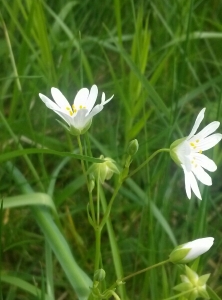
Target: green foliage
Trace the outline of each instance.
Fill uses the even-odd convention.
[[[221,35],[222,4],[220,0],[202,1],[165,1],[123,0],[91,1],[1,0],[0,24],[2,33],[0,37],[0,133],[0,193],[3,204],[1,223],[1,287],[0,295],[2,299],[77,299],[86,297],[93,279],[95,246],[93,228],[89,225],[87,217],[88,191],[85,178],[81,170],[82,161],[88,169],[92,163],[100,163],[100,155],[114,159],[123,168],[129,142],[136,138],[140,145],[130,166],[130,172],[136,169],[157,149],[169,147],[174,141],[187,135],[199,110],[206,106],[206,123],[216,120],[221,121],[221,84],[222,76],[221,53]],[[176,244],[181,244],[199,237],[212,236],[216,239],[212,250],[201,258],[197,271],[211,274],[208,293],[212,300],[222,298],[221,279],[221,227],[221,170],[222,154],[219,145],[208,155],[216,161],[219,170],[212,174],[213,186],[205,188],[201,185],[202,202],[193,197],[190,201],[186,198],[182,170],[172,162],[168,153],[160,153],[147,165],[123,183],[115,200],[108,220],[102,232],[102,258],[100,264],[106,273],[106,279],[101,284],[104,289],[122,277],[166,259]],[[89,133],[83,136],[84,156],[80,153],[76,138],[65,131],[56,121],[58,117],[42,103],[38,96],[40,92],[51,98],[50,87],[58,87],[71,103],[77,91],[83,87],[89,87],[94,83],[110,97],[114,93],[114,98],[93,121]],[[116,289],[122,300],[133,299],[164,299],[174,295],[173,287],[178,284],[180,271],[170,264],[134,277]],[[105,212],[118,181],[115,174],[112,179],[104,184],[101,194],[101,215]],[[77,274],[84,274],[84,283]],[[68,255],[63,258],[62,251]]]

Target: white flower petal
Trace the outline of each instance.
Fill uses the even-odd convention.
[[[89,120],[85,116],[87,112],[87,109],[81,109],[79,110],[78,110],[72,121],[72,126],[80,130],[84,129],[86,126]]]
[[[190,133],[187,138],[188,141],[196,132],[198,128],[204,117],[204,113],[206,109],[207,108],[203,108],[200,112],[197,117],[194,125]]]
[[[220,123],[221,122],[215,121],[213,122],[212,122],[205,127],[192,138],[193,139],[202,139],[208,136],[214,132],[219,127]]]
[[[196,258],[206,252],[212,247],[214,240],[214,238],[210,237],[205,237],[207,238],[203,238],[197,239],[193,241],[189,242],[185,244],[184,244],[182,248],[189,249],[189,248],[191,249],[185,258],[185,259],[192,260]]]
[[[65,120],[69,126],[73,121],[73,117],[68,114],[66,112],[59,110],[60,111],[56,110],[55,110],[53,111],[59,115],[59,116],[63,118],[63,120]]]
[[[201,200],[202,200],[200,193],[195,176],[194,175],[190,170],[189,173],[183,165],[182,164],[183,171],[184,169],[185,179],[185,187],[187,195],[190,200],[191,196],[191,190],[189,189],[192,189],[195,195]]]
[[[175,151],[179,160],[180,161],[182,165],[184,165],[187,171],[190,171],[191,169],[191,162],[189,156],[191,154],[191,150],[188,142],[186,140],[184,141],[176,147]]]
[[[189,173],[188,173],[183,165],[181,165],[183,169],[185,178],[185,187],[186,193],[188,198],[191,199],[191,187],[189,177]]]
[[[212,135],[207,137],[199,142],[198,144],[198,148],[199,148],[203,151],[207,150],[213,147],[218,143],[219,143],[222,138],[222,134],[218,133],[216,133]]]
[[[80,106],[86,106],[87,108],[86,102],[89,95],[89,90],[87,88],[83,88],[79,90],[74,100],[74,105],[76,109],[79,109]]]
[[[189,172],[189,177],[191,188],[196,196],[201,200],[202,200],[201,193],[200,195],[199,187],[198,187],[196,179],[193,173],[191,172]]]
[[[91,118],[90,119],[97,114],[103,109],[103,105],[101,104],[97,104],[99,105],[96,105],[88,115],[87,117]]]
[[[55,102],[56,102],[59,107],[65,111],[66,107],[67,108],[71,109],[71,107],[69,103],[65,97],[60,91],[59,89],[53,87],[52,89],[51,87],[51,93]]]
[[[44,95],[40,93],[39,92],[39,96],[43,102],[44,102],[47,107],[53,110],[60,110],[60,107],[47,97]]]
[[[209,158],[205,155],[204,154],[196,153],[195,156],[196,161],[200,166],[209,171],[212,172],[216,171],[217,167],[217,166],[214,162],[214,161]]]
[[[92,109],[96,101],[98,94],[98,89],[96,85],[93,85],[90,90],[86,105],[88,112],[89,113]]]
[[[105,93],[104,92],[102,93],[101,104],[103,104],[104,105],[108,103],[114,96],[113,94],[109,99],[105,100]]]
[[[204,184],[208,186],[211,186],[212,185],[212,181],[211,177],[207,174],[201,166],[198,166],[193,168],[193,172],[198,180]]]

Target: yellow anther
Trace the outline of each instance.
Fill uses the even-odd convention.
[[[196,142],[197,144],[199,141],[199,139],[197,139]]]
[[[192,141],[190,144],[193,148],[195,145]]]
[[[199,150],[200,155],[202,152],[202,150]]]

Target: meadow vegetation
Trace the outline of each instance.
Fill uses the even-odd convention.
[[[222,29],[222,2],[218,0],[205,1],[163,0],[93,0],[72,1],[52,0],[1,0],[0,71],[0,152],[1,240],[0,266],[1,270],[0,299],[14,300],[29,299],[81,299],[72,266],[80,266],[84,283],[89,285],[94,275],[95,236],[87,217],[88,191],[81,164],[79,145],[76,137],[70,134],[57,122],[58,116],[46,107],[39,97],[39,92],[51,98],[50,87],[59,88],[71,103],[79,89],[97,84],[99,91],[99,103],[103,91],[108,97],[115,96],[94,119],[88,132],[81,137],[84,153],[88,157],[84,162],[87,169],[102,155],[114,159],[119,169],[123,169],[129,142],[134,139],[138,139],[139,147],[130,166],[130,172],[136,169],[157,149],[168,148],[172,142],[189,134],[197,115],[202,108],[206,107],[205,118],[201,127],[215,120],[221,121],[222,58],[221,53]],[[194,196],[188,201],[185,191],[183,171],[172,160],[169,153],[161,153],[132,176],[125,180],[120,188],[113,204],[109,219],[103,229],[101,237],[101,258],[100,265],[106,272],[104,289],[120,278],[167,259],[174,246],[199,238],[210,236],[215,238],[213,248],[194,263],[193,268],[200,274],[212,273],[207,284],[211,287],[211,299],[220,299],[222,295],[222,241],[222,203],[221,173],[222,169],[222,154],[220,143],[206,154],[214,160],[218,167],[217,172],[211,173],[213,185],[209,187],[199,184],[202,196],[202,202]],[[136,276],[117,288],[116,292],[122,300],[133,299],[167,299],[178,293],[172,288],[180,282],[181,269],[171,263]],[[101,192],[101,217],[118,183],[118,173],[104,183]]]

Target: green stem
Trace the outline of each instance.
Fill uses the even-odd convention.
[[[156,151],[150,156],[137,168],[130,173],[127,177],[130,177],[136,173],[141,169],[155,157],[158,153],[163,152],[170,152],[170,149],[168,148],[164,148],[160,149]]]
[[[97,183],[97,224],[99,227],[100,221],[100,172],[98,172]]]
[[[151,266],[136,272],[129,275],[125,277],[120,280],[121,281],[125,282],[127,280],[137,275],[152,269],[158,267],[167,263],[171,261],[168,258],[167,260],[160,262]]]
[[[158,267],[167,263],[171,261],[168,259],[166,260],[153,265],[141,270],[131,274],[127,276],[120,279],[117,279],[115,283],[109,288],[110,290],[113,289],[119,285],[125,283],[125,281],[126,281],[131,278],[135,276],[145,272],[154,268]]]
[[[109,203],[103,218],[100,224],[100,228],[102,229],[106,222],[109,216],[112,206],[117,194],[118,194],[118,192],[122,184],[122,181],[119,181],[117,186],[116,187],[114,191],[111,199]]]
[[[101,239],[101,230],[99,226],[98,225],[95,229],[96,245],[95,260],[94,271],[98,270],[99,268],[100,259],[100,255]]]
[[[197,288],[194,288],[187,291],[183,292],[182,292],[178,294],[168,298],[162,299],[165,300],[170,300],[178,298],[187,294],[188,294],[196,289]]]
[[[116,278],[122,278],[123,276],[123,270],[121,258],[120,253],[118,246],[117,240],[115,235],[112,223],[110,218],[107,218],[106,223],[107,232],[109,237],[110,244],[112,256],[113,261],[116,275]],[[101,189],[100,191],[100,195],[101,205],[104,213],[105,212],[107,211],[107,203],[105,195],[103,189]],[[118,288],[118,292],[120,293],[121,299],[128,299],[126,292],[126,288],[125,285],[120,285]]]
[[[89,183],[86,170],[85,165],[83,160],[81,160],[81,164],[83,172],[84,175],[86,180],[87,186],[89,193],[89,203],[91,212],[91,216],[94,223],[95,225],[96,221],[95,212],[93,202],[92,194],[89,187]],[[80,135],[78,135],[77,138],[80,154],[83,155],[83,149],[81,141]]]

